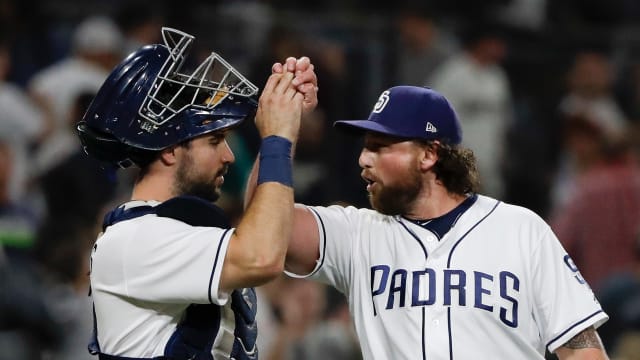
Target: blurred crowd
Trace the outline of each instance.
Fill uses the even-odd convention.
[[[334,120],[365,118],[381,90],[400,84],[429,86],[442,92],[453,104],[463,124],[464,144],[477,155],[483,193],[530,208],[548,221],[612,318],[599,331],[612,359],[640,359],[640,47],[640,2],[629,0],[494,0],[406,1],[382,2],[339,0],[318,2],[276,1],[78,1],[0,0],[0,359],[91,359],[85,347],[92,332],[91,302],[88,293],[89,254],[106,210],[130,197],[127,191],[136,171],[106,168],[85,156],[73,129],[112,67],[140,45],[161,42],[160,27],[171,26],[195,35],[195,58],[207,55],[213,49],[261,88],[274,62],[307,54],[314,62],[320,85],[318,110],[303,122],[294,168],[297,201],[313,205],[340,202],[362,207],[369,206],[357,163],[359,140],[332,130]],[[262,359],[360,359],[360,355],[344,296],[323,285],[284,277],[259,289],[259,347]],[[237,158],[225,182],[221,205],[235,218],[241,213],[244,186],[260,142],[252,123],[238,127],[229,140]]]

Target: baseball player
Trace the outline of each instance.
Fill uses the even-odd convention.
[[[164,44],[145,46],[133,53],[114,69],[105,81],[78,127],[78,132],[86,152],[101,160],[122,167],[137,165],[140,169],[130,200],[105,215],[103,231],[95,243],[91,258],[91,288],[94,305],[95,335],[89,349],[102,360],[163,359],[257,359],[255,314],[256,300],[253,287],[276,277],[282,272],[287,241],[290,236],[293,207],[291,172],[291,148],[297,138],[303,102],[315,106],[315,86],[299,88],[300,84],[317,82],[308,58],[296,60],[297,76],[286,70],[269,78],[257,105],[254,99],[258,89],[214,52],[190,73],[182,67],[194,37],[174,29],[163,28]],[[254,114],[257,106],[256,125],[262,138],[260,157],[265,165],[259,172],[255,196],[236,228],[231,227],[221,210],[212,204],[217,198],[228,166],[235,158],[225,139],[228,130]]]
[[[367,120],[337,121],[337,126],[364,134],[364,146],[358,160],[373,210],[339,206],[296,206],[293,233],[288,249],[285,268],[291,276],[308,278],[332,285],[346,295],[365,359],[427,359],[431,360],[494,359],[544,359],[545,348],[564,359],[605,359],[606,355],[595,329],[608,319],[575,265],[547,224],[530,210],[475,193],[478,186],[475,159],[471,151],[461,147],[462,131],[454,110],[443,96],[434,90],[421,87],[399,86],[383,91]]]

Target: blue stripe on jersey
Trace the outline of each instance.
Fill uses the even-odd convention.
[[[426,328],[425,324],[426,318],[425,320],[426,315],[425,314],[426,310],[424,306],[422,308],[422,360],[426,360],[426,340],[425,342],[426,336]]]
[[[425,307],[422,307],[422,360],[426,360],[426,326],[425,321],[426,323]],[[405,230],[415,239],[420,246],[423,251],[426,260],[428,257],[428,252],[422,242],[417,235],[406,226],[403,222],[398,219],[395,220],[402,225]],[[374,305],[374,316],[375,314],[375,302]]]
[[[220,253],[223,242],[226,235],[229,231],[229,229],[227,229],[222,235],[218,244],[218,249],[217,249],[211,273],[208,288],[208,295],[209,301],[212,305],[214,303],[213,302],[211,294],[211,288],[215,272],[215,270],[217,267]]]
[[[458,240],[453,246],[449,254],[448,260],[447,263],[447,268],[451,268],[450,267],[452,256],[455,250],[462,240],[481,223],[490,215],[492,214],[501,202],[497,201],[494,207],[481,219],[475,224],[464,234]]]
[[[402,222],[398,219],[395,219],[398,223],[402,225],[407,232],[416,240],[422,249],[425,256],[425,259],[428,258],[428,252],[419,237]]]
[[[98,359],[101,360],[173,360],[163,356],[151,358],[144,358],[146,359],[139,358],[135,358],[119,356],[111,355],[101,353],[99,354],[98,355]]]
[[[595,316],[603,312],[603,310],[599,310],[572,325],[564,331],[547,343],[546,345],[547,349],[550,345],[550,344],[554,342],[576,327]]]
[[[97,338],[97,323],[95,311],[95,305],[92,304],[93,326],[92,333],[89,344],[88,345],[88,350],[91,355],[95,355],[100,353],[100,347]]]
[[[311,274],[307,275],[310,276],[316,273],[322,266],[324,262],[326,247],[326,236],[325,225],[317,211],[311,208],[307,208],[310,210],[314,213],[315,213],[316,217],[319,219],[322,230],[323,240],[322,238],[323,249],[322,254],[319,265],[317,266],[316,267],[315,272],[314,270]]]
[[[447,307],[447,323],[448,327],[449,345],[449,352],[450,360],[453,360],[453,344],[452,346],[453,341],[451,321],[451,307]]]
[[[447,268],[450,268],[452,256],[454,252],[457,247],[466,236],[472,231],[490,215],[492,214],[501,202],[497,201],[493,208],[483,217],[466,232],[463,234],[453,246],[449,254],[447,262]],[[449,337],[449,350],[450,360],[453,360],[453,341],[451,321],[451,310],[450,306],[447,310],[447,317]]]

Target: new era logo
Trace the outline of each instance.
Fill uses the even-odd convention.
[[[426,132],[437,133],[437,129],[431,122],[427,122],[426,128],[425,130]]]

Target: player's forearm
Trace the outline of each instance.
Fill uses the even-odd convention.
[[[258,175],[260,163],[259,156],[258,156],[254,163],[246,184],[244,196],[243,207],[246,211],[256,191]],[[292,160],[295,153],[296,144],[294,142],[292,146],[291,154]]]
[[[230,289],[241,287],[258,286],[274,278],[282,273],[286,251],[291,234],[293,211],[293,188],[276,182],[268,182],[257,186],[252,200],[247,208],[244,216],[235,231],[233,240],[235,249],[228,257],[226,265],[235,272],[234,281],[225,283],[224,287]]]
[[[592,348],[576,349],[570,349],[562,347],[556,351],[556,354],[560,360],[610,360],[604,351],[605,350]]]
[[[604,347],[596,331],[592,326],[579,333],[561,347],[556,350],[556,354],[560,360],[608,360]]]
[[[246,187],[244,195],[244,207],[245,211],[247,209],[255,193],[257,185],[258,172],[259,166],[259,156],[255,161],[247,181]]]

